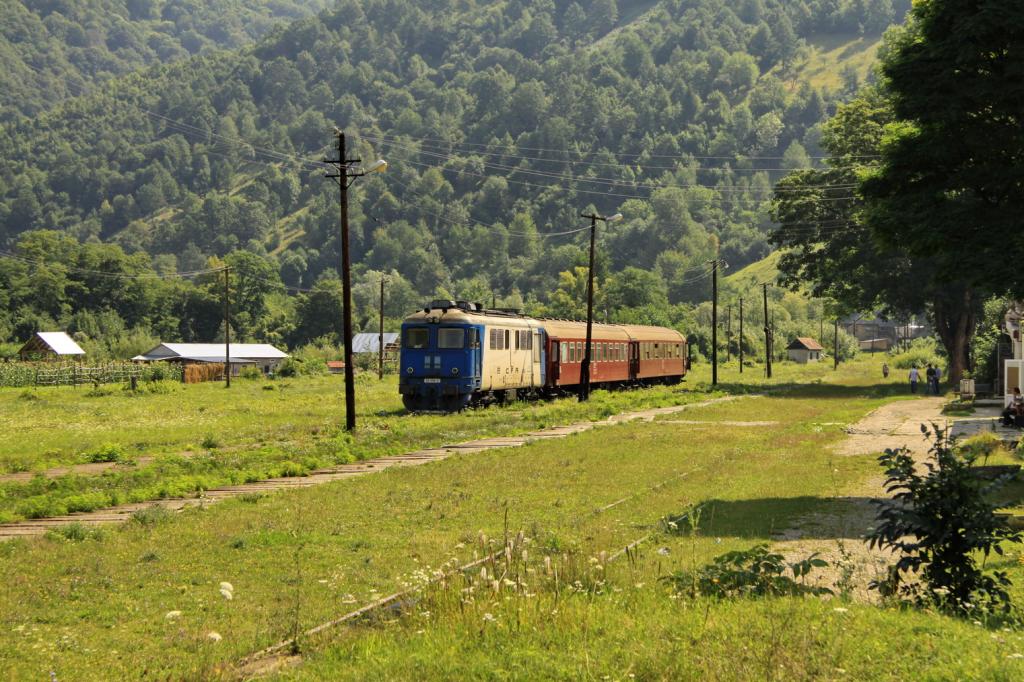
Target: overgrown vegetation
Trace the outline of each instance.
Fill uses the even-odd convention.
[[[985,482],[971,470],[981,448],[955,448],[941,428],[932,429],[931,460],[922,474],[907,449],[888,450],[878,458],[887,475],[886,490],[893,499],[879,501],[878,523],[868,536],[872,547],[894,550],[899,555],[885,579],[874,582],[872,586],[886,596],[935,607],[957,615],[979,619],[1007,616],[1011,611],[1010,580],[1005,570],[986,572],[977,559],[987,560],[990,554],[1004,555],[1006,543],[1020,543],[1022,534],[1009,528],[994,513],[993,494],[1007,482],[1007,477]]]

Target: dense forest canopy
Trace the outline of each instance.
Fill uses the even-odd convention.
[[[717,0],[490,2],[344,0],[317,16],[296,21],[248,47],[158,66],[115,80],[89,95],[73,98],[32,119],[9,120],[0,131],[5,158],[0,174],[0,245],[15,258],[0,258],[0,338],[16,339],[42,324],[65,324],[76,315],[115,315],[122,325],[166,338],[209,339],[218,332],[199,311],[214,285],[186,278],[141,278],[147,293],[131,306],[86,293],[73,268],[90,271],[93,257],[137,273],[192,273],[228,259],[245,259],[265,287],[241,335],[297,344],[336,331],[316,313],[337,304],[335,273],[339,259],[336,187],[322,178],[334,124],[345,128],[363,160],[386,156],[390,172],[362,180],[353,189],[352,236],[360,317],[369,320],[374,284],[386,273],[394,317],[422,297],[445,295],[524,306],[536,313],[579,315],[583,234],[578,213],[588,208],[625,214],[625,220],[602,231],[597,306],[604,317],[673,324],[692,322],[707,294],[706,261],[717,253],[737,269],[768,254],[772,183],[790,170],[816,166],[822,120],[857,87],[856,76],[845,72],[840,88],[824,89],[798,81],[793,71],[809,36],[876,36],[908,9],[905,1],[749,0],[727,5]],[[70,283],[54,289],[46,306],[37,301],[42,277]]]
[[[81,95],[106,78],[127,74],[145,66],[185,59],[211,50],[242,47],[278,23],[313,14],[327,4],[324,0],[169,0],[0,0],[0,122],[36,114],[66,97]]]

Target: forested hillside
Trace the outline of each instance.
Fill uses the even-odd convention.
[[[345,127],[363,159],[387,157],[390,171],[355,184],[352,235],[361,310],[368,311],[379,272],[389,273],[392,315],[397,316],[421,297],[440,294],[521,305],[543,314],[580,315],[583,258],[580,210],[621,211],[626,219],[602,232],[598,306],[608,318],[678,323],[693,314],[691,304],[706,298],[706,260],[717,252],[736,268],[766,256],[772,182],[786,171],[816,165],[820,122],[857,84],[845,73],[838,88],[818,90],[795,73],[808,37],[876,35],[906,11],[907,3],[889,1],[667,0],[655,3],[575,2],[409,2],[344,0],[317,17],[298,21],[244,50],[198,57],[113,81],[101,92],[68,101],[31,121],[11,122],[0,131],[5,154],[0,209],[0,242],[21,259],[0,258],[0,336],[19,337],[40,324],[65,322],[107,309],[126,327],[205,340],[218,333],[188,306],[217,290],[148,276],[205,269],[211,256],[244,258],[258,268],[261,292],[243,335],[296,344],[336,331],[337,285],[331,279],[339,263],[336,186],[322,178],[334,124]],[[77,271],[125,268],[149,284],[132,304],[89,295]],[[316,290],[286,298],[283,288]],[[38,278],[47,278],[47,297],[40,297]],[[77,246],[97,240],[114,246]]]
[[[81,95],[102,80],[157,63],[165,63],[216,49],[239,47],[266,33],[275,24],[313,14],[327,4],[324,0],[99,0],[0,0],[0,121],[8,121],[20,115],[32,116],[68,96]]]

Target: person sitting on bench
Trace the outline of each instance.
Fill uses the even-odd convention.
[[[1024,400],[1019,387],[1014,387],[1011,400],[1002,413],[1002,423],[1006,426],[1014,426],[1018,424],[1018,419],[1024,417]]]

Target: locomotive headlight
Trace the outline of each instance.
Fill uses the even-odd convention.
[[[458,375],[459,374],[459,370],[457,367],[453,367],[450,372],[454,375]]]
[[[407,367],[406,371],[408,375],[409,374],[412,374],[414,370],[413,369],[412,367]]]

